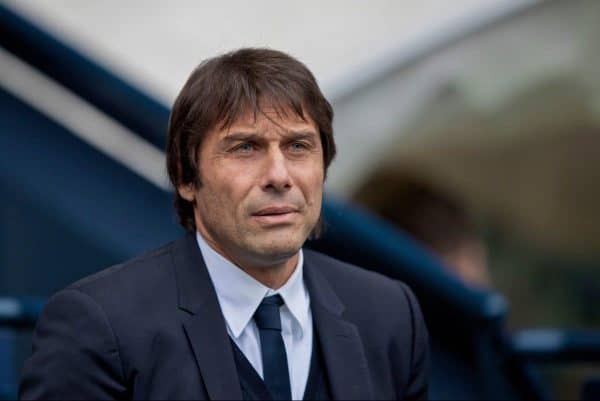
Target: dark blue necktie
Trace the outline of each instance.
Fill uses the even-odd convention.
[[[276,400],[291,400],[291,392],[287,359],[285,348],[281,332],[280,306],[284,303],[280,295],[275,295],[264,298],[254,314],[254,319],[259,330],[261,345],[263,368],[263,380],[273,399]]]

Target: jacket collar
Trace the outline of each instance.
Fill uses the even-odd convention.
[[[343,303],[327,279],[320,270],[327,267],[316,261],[313,254],[305,251],[305,280],[311,299],[311,306],[315,329],[319,339],[332,394],[334,399],[355,400],[366,400],[373,399],[373,395],[369,371],[362,341],[357,327],[345,318],[343,313],[345,308]],[[339,277],[341,281],[345,277]]]
[[[208,244],[200,234],[196,232],[196,239],[198,244],[217,295],[218,301],[231,334],[234,338],[238,338],[249,323],[262,300],[266,296],[277,294],[281,295],[285,303],[285,307],[292,318],[287,327],[281,327],[285,330],[289,330],[296,335],[302,335],[307,328],[309,317],[309,296],[303,280],[303,251],[299,252],[298,262],[294,271],[285,284],[276,290],[271,289],[258,281],[221,255]]]
[[[197,362],[210,399],[242,399],[240,384],[232,350],[225,323],[218,301],[216,293],[196,241],[195,235],[191,233],[175,242],[172,254],[178,289],[178,307],[192,315],[183,324]],[[304,252],[304,277],[310,298],[314,327],[319,339],[332,393],[334,399],[373,399],[369,371],[363,345],[357,327],[343,317],[344,305],[326,278],[319,270],[323,268],[310,252]]]
[[[174,243],[172,255],[178,289],[178,307],[192,315],[182,324],[192,349],[208,394],[209,399],[242,399],[242,393],[230,341],[228,336],[224,319],[219,306],[216,294],[197,244],[194,234],[189,234]]]

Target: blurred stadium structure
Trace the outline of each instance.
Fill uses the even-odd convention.
[[[509,2],[436,29],[397,51],[390,51],[327,88],[335,109],[339,157],[331,168],[328,183],[329,198],[324,208],[328,229],[326,236],[311,246],[337,257],[406,281],[418,293],[433,340],[432,399],[550,398],[553,394],[548,383],[537,375],[535,364],[600,361],[600,337],[596,331],[533,330],[512,334],[506,329],[507,310],[503,297],[493,292],[468,287],[441,267],[438,260],[394,226],[346,202],[363,191],[377,191],[377,176],[397,172],[410,171],[451,191],[478,213],[492,218],[537,247],[566,255],[584,255],[600,260],[600,190],[597,185],[600,168],[600,78],[594,73],[600,65],[600,3],[596,2]],[[0,234],[0,327],[0,390],[5,398],[14,393],[21,361],[29,351],[29,333],[45,297],[78,278],[179,236],[161,158],[168,109],[112,72],[45,32],[10,8],[0,5],[0,183],[2,223]],[[592,399],[595,382],[589,382],[585,395]]]

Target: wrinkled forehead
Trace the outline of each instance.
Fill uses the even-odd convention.
[[[259,132],[264,130],[273,131],[278,131],[282,133],[293,131],[314,131],[318,136],[318,129],[315,122],[307,112],[303,109],[296,110],[288,105],[277,104],[273,102],[262,102],[256,106],[248,105],[241,109],[234,115],[230,115],[230,118],[222,121],[218,126],[218,130],[224,133],[241,130],[246,131],[250,130]]]
[[[245,99],[234,107],[228,110],[224,110],[217,126],[218,130],[228,130],[234,126],[255,126],[270,123],[277,125],[282,123],[300,125],[316,125],[314,121],[311,117],[302,103],[294,99],[286,98],[279,99],[270,97],[268,98],[263,97],[256,100],[252,99]]]

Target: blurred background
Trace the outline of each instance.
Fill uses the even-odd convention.
[[[22,361],[30,351],[30,332],[45,298],[75,280],[181,235],[171,204],[163,158],[168,109],[193,68],[205,58],[244,46],[267,46],[287,52],[303,61],[314,73],[335,110],[334,128],[339,155],[329,171],[324,212],[329,229],[324,239],[310,246],[403,280],[414,288],[425,310],[433,349],[432,399],[486,399],[503,398],[574,399],[600,397],[600,76],[600,1],[506,1],[502,0],[326,2],[135,1],[13,0],[0,3],[0,396],[14,395]],[[454,338],[448,333],[450,324],[464,331]]]

